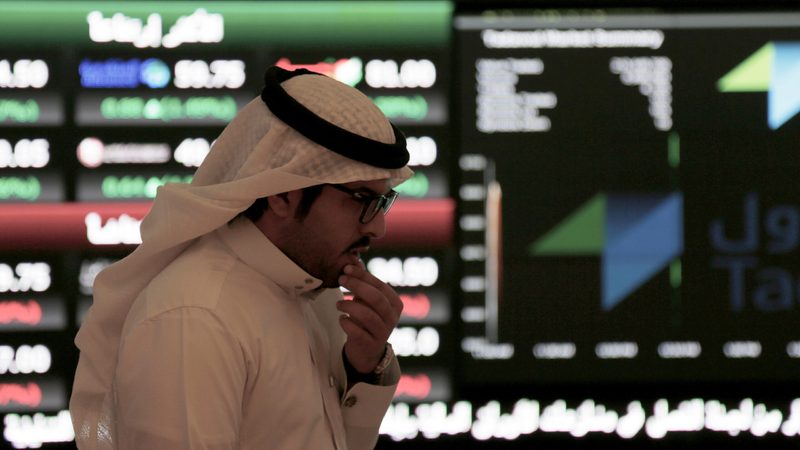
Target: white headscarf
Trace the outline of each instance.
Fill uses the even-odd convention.
[[[412,175],[410,168],[382,169],[349,159],[311,141],[274,116],[260,98],[256,98],[243,108],[221,134],[190,184],[171,184],[160,188],[154,203],[141,226],[142,244],[127,257],[108,267],[97,276],[94,286],[94,300],[75,341],[81,352],[70,402],[70,410],[78,444],[82,450],[115,449],[112,385],[122,327],[133,302],[150,281],[196,239],[215,230],[246,209],[258,198],[319,184],[388,179],[393,187]],[[280,84],[289,95],[320,117],[353,133],[388,144],[395,142],[393,130],[387,118],[367,97],[355,89],[324,76],[300,74]]]

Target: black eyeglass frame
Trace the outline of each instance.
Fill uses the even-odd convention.
[[[379,195],[370,195],[363,192],[357,191],[338,184],[326,184],[335,189],[348,194],[355,199],[363,204],[362,209],[359,219],[362,224],[366,224],[375,218],[380,210],[383,210],[383,214],[386,215],[398,196],[398,192],[393,190],[385,194]]]

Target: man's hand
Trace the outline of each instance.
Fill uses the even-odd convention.
[[[383,357],[387,340],[399,320],[404,305],[398,295],[390,286],[368,272],[362,264],[345,266],[344,274],[339,277],[339,283],[354,295],[353,301],[339,301],[336,308],[344,314],[340,319],[340,324],[347,336],[344,352],[350,365],[362,374],[371,373]]]

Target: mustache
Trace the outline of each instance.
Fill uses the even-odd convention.
[[[348,249],[348,251],[353,250],[357,248],[364,247],[369,247],[371,243],[371,239],[370,238],[365,236],[359,239],[351,245]]]

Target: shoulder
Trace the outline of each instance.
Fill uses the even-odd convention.
[[[196,309],[203,310],[243,339],[262,333],[267,318],[284,316],[283,309],[287,308],[286,293],[270,279],[255,271],[236,256],[214,233],[197,240],[153,279],[137,300],[128,322],[139,322],[153,319],[173,310]]]
[[[171,309],[183,307],[196,307],[214,309],[219,299],[221,291],[227,279],[236,267],[236,259],[211,235],[201,238],[190,246],[151,281],[144,292],[145,300],[148,305],[148,316],[155,316]]]

